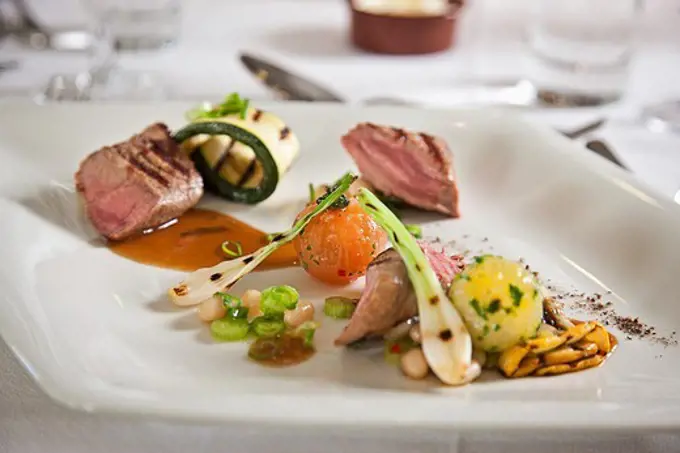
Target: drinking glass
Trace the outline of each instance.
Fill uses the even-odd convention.
[[[579,106],[598,105],[619,99],[626,88],[633,49],[633,37],[638,16],[639,1],[633,0],[533,0],[527,36],[529,54],[527,73],[528,80],[535,88],[538,98],[546,103],[569,106]]]
[[[115,48],[121,50],[138,50],[155,49],[175,42],[179,37],[181,15],[180,0],[82,0],[93,15],[106,24]]]
[[[117,61],[118,50],[136,51],[155,49],[178,39],[180,16],[180,0],[81,0],[88,14],[93,41],[90,51],[89,69],[86,74],[81,74],[76,77],[76,85],[81,85],[86,88],[76,90],[82,95],[77,98],[95,100],[129,99],[142,100],[158,100],[166,97],[166,86],[161,75],[151,71],[133,71],[120,67]]]

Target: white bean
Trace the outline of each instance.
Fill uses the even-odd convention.
[[[420,328],[418,323],[410,328],[409,333],[410,338],[415,342],[419,344],[422,342],[422,338]]]
[[[313,320],[315,312],[314,306],[308,302],[299,302],[294,310],[287,310],[284,315],[284,322],[290,327],[294,328],[299,326],[305,322]]]
[[[250,308],[254,308],[255,306],[259,306],[261,299],[261,292],[257,290],[253,289],[247,289],[243,294],[241,298],[244,306]]]
[[[259,305],[257,305],[253,307],[249,307],[247,318],[248,322],[250,322],[254,319],[258,317],[263,315]]]
[[[197,310],[197,314],[200,320],[206,322],[210,322],[214,320],[222,318],[226,315],[226,309],[224,306],[223,301],[221,297],[215,296],[200,303]]]
[[[261,308],[260,310],[261,292],[254,289],[248,289],[243,293],[241,298],[243,305],[249,309],[247,318],[249,322],[255,318],[262,315]]]
[[[400,364],[403,372],[406,376],[412,379],[417,379],[417,380],[425,378],[429,372],[429,367],[422,351],[420,348],[415,348],[410,350],[401,356]]]

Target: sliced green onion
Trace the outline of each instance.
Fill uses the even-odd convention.
[[[240,241],[231,241],[227,240],[222,243],[221,248],[224,253],[229,256],[235,257],[239,257],[243,255],[242,245],[241,245]]]
[[[249,311],[249,307],[241,306],[237,307],[228,308],[226,317],[233,319],[247,319]]]
[[[180,306],[187,306],[196,305],[231,286],[254,269],[275,251],[285,244],[293,240],[309,223],[315,217],[330,207],[340,196],[346,192],[356,177],[348,173],[341,180],[341,184],[310,211],[295,222],[292,228],[274,237],[272,241],[255,252],[245,256],[225,261],[211,268],[200,269],[190,274],[179,284],[169,289],[168,294],[171,301]]]
[[[408,232],[412,234],[414,237],[418,239],[422,238],[422,229],[419,225],[411,224],[408,224],[404,225]]]
[[[323,311],[325,315],[337,319],[350,319],[356,308],[356,304],[355,300],[344,297],[334,296],[325,299]]]
[[[286,327],[282,317],[270,316],[261,316],[254,319],[251,325],[251,329],[256,336],[265,338],[274,337],[284,332]]]
[[[217,341],[226,342],[243,340],[247,337],[250,327],[247,320],[239,318],[237,319],[226,317],[225,318],[213,320],[210,326],[212,337]]]
[[[310,182],[308,186],[309,196],[309,202],[313,202],[315,198],[315,192],[314,185],[311,183]]]
[[[260,307],[264,315],[271,315],[282,314],[287,310],[291,310],[295,308],[299,299],[299,294],[296,289],[288,285],[282,285],[280,286],[274,286],[263,290],[261,294]]]
[[[481,371],[479,364],[472,362],[472,343],[470,335],[461,317],[445,293],[433,269],[416,240],[396,216],[369,190],[362,188],[357,197],[360,205],[387,234],[396,250],[400,255],[405,265],[416,295],[421,329],[423,336],[422,348],[427,361],[434,373],[446,384],[457,385],[466,383],[477,377]]]
[[[303,339],[306,347],[314,347],[313,339],[316,330],[319,326],[317,322],[311,321],[307,321],[298,326],[295,332]]]
[[[241,307],[243,304],[242,300],[238,297],[224,292],[218,292],[214,294],[222,299],[224,307],[228,309],[236,307]]]

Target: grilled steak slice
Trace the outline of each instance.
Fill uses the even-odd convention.
[[[413,206],[426,210],[439,212],[452,217],[459,217],[458,194],[452,154],[445,142],[440,138],[423,133],[415,133],[396,128],[376,125],[371,123],[360,123],[342,137],[342,143],[355,162],[363,178],[372,186],[386,195],[394,196]]]
[[[393,249],[388,249],[377,256],[369,266],[366,273],[366,284],[354,313],[343,331],[335,341],[336,346],[346,345],[366,337],[382,335],[397,324],[416,315],[418,312],[416,296],[405,266],[399,254]],[[449,257],[443,253],[435,250],[425,242],[418,241],[444,288],[448,288],[455,275],[462,270],[463,264],[460,257]]]
[[[179,150],[166,125],[158,123],[148,127],[142,132],[126,141],[103,148],[91,154],[82,161],[75,177],[76,187],[84,199],[86,213],[97,230],[105,237],[114,240],[120,240],[149,228],[156,227],[180,215],[196,204],[203,194],[203,183],[191,160]]]

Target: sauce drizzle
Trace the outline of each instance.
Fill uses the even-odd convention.
[[[109,242],[108,247],[112,252],[134,261],[145,264],[184,271],[192,271],[206,267],[211,267],[225,260],[233,259],[222,251],[221,247],[224,241],[240,242],[244,255],[254,252],[267,243],[267,234],[225,214],[209,210],[195,208],[188,211],[170,225],[133,238],[118,242]],[[297,262],[297,255],[292,243],[288,243],[269,256],[256,270],[274,269],[295,266]]]

